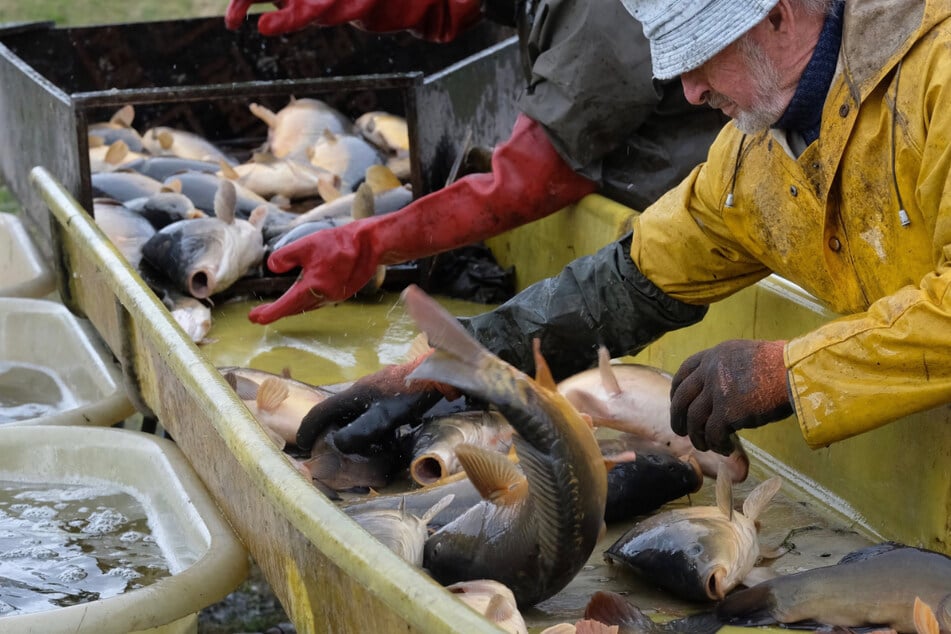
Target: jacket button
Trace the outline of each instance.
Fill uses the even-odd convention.
[[[848,114],[850,109],[848,104],[847,103],[843,103],[840,107],[839,109],[839,113],[840,117],[845,118]]]
[[[839,252],[841,248],[841,243],[838,238],[833,236],[829,240],[828,244],[830,249],[834,252]]]
[[[792,185],[789,190],[791,195],[795,198],[798,194],[798,190],[796,186]]]

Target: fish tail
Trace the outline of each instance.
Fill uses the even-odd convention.
[[[721,622],[732,625],[753,626],[776,624],[776,620],[772,613],[776,609],[775,598],[768,583],[761,583],[748,588],[734,592],[728,595],[717,604],[715,614]]]

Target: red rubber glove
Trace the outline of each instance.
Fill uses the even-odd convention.
[[[510,138],[493,152],[491,173],[469,175],[391,214],[355,221],[342,226],[317,232],[288,244],[271,255],[267,263],[270,270],[279,274],[302,266],[299,279],[275,302],[255,307],[249,314],[251,321],[263,324],[351,297],[369,281],[379,265],[395,264],[432,255],[487,238],[550,214],[597,190],[597,183],[575,173],[554,149],[542,127],[526,116],[519,115]]]
[[[351,23],[360,28],[373,32],[386,32],[408,30],[418,37],[435,42],[449,42],[481,18],[481,0],[276,0],[272,3],[279,9],[261,15],[258,22],[258,30],[262,35],[271,36],[299,30],[311,25],[334,26]],[[250,7],[266,0],[230,0],[225,16],[226,27],[233,30],[240,27]]]
[[[739,429],[758,427],[790,416],[793,411],[789,398],[787,373],[783,353],[786,341],[730,340],[689,357],[674,375],[671,387],[671,426],[674,432],[681,436],[689,435],[693,445],[700,451],[712,450],[728,456],[734,447],[729,435]]]

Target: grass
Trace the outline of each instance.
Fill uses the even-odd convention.
[[[52,20],[59,26],[79,26],[95,24],[118,23],[223,15],[227,6],[227,0],[148,0],[139,2],[130,0],[0,0],[0,22],[41,21]]]

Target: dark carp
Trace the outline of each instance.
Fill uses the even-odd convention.
[[[779,576],[730,594],[717,605],[716,613],[723,623],[747,626],[786,624],[820,625],[845,627],[886,626],[900,632],[916,633],[914,617],[914,600],[919,599],[930,606],[940,606],[938,613],[944,612],[942,627],[948,628],[947,600],[951,589],[951,558],[941,553],[889,542],[851,552],[836,564]]]
[[[483,499],[457,519],[439,530],[427,540],[423,566],[443,585],[478,578],[494,579],[511,588],[520,606],[534,605],[563,589],[584,566],[605,526],[603,519],[607,489],[606,467],[589,421],[582,417],[557,391],[536,344],[537,381],[499,359],[470,337],[455,318],[416,286],[409,286],[401,295],[408,311],[435,350],[407,379],[437,380],[494,405],[516,430],[515,448],[519,461],[518,468],[506,456],[465,445],[456,448],[457,455]]]
[[[353,520],[391,550],[409,563],[418,567],[422,565],[424,544],[428,536],[428,525],[431,519],[452,502],[452,494],[447,494],[421,515],[417,515],[400,508],[395,510],[383,509],[368,509],[348,514]]]
[[[478,446],[486,450],[504,453],[508,451],[512,443],[514,430],[500,413],[493,411],[467,411],[440,417],[424,421],[414,433],[410,474],[414,481],[421,485],[431,484],[461,471],[462,467],[455,455],[455,447],[463,443]]]
[[[732,485],[725,466],[721,464],[721,475],[716,482],[717,505],[672,509],[655,514],[637,523],[605,551],[605,560],[627,565],[639,575],[681,598],[696,601],[718,600],[746,579],[761,555],[756,519],[778,491],[781,484],[780,477],[773,477],[759,484],[744,501],[742,513],[733,509]]]

